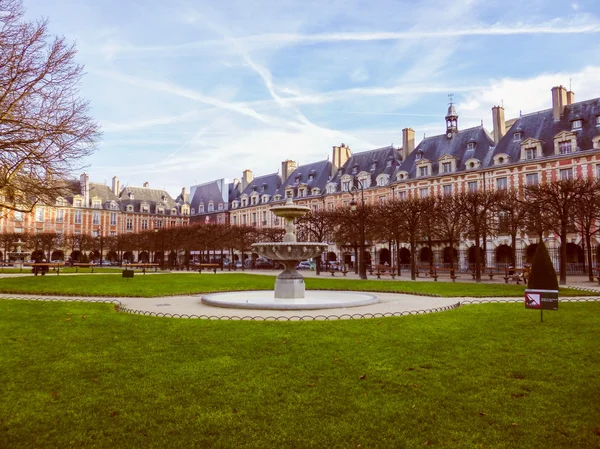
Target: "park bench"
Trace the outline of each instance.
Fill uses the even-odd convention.
[[[459,276],[456,275],[456,271],[455,268],[437,267],[435,267],[433,272],[430,276],[434,278],[434,281],[437,281],[437,278],[441,275],[448,275],[452,280],[454,283]]]
[[[393,267],[386,265],[376,265],[375,269],[374,270],[372,266],[370,270],[369,270],[371,275],[375,274],[377,277],[377,279],[381,279],[381,275],[390,275],[392,279],[395,279],[396,273],[395,267]]]
[[[134,263],[130,264],[124,264],[121,266],[125,269],[130,269],[141,268],[144,275],[145,273],[146,275],[146,269],[149,269],[154,268],[154,271],[157,272],[159,264],[143,263]]]
[[[330,272],[332,277],[336,276],[335,275],[335,272],[338,271],[342,273],[343,273],[344,277],[347,275],[348,271],[346,265],[343,265],[342,269],[340,270],[334,270],[336,269],[332,267],[329,271]]]
[[[76,268],[76,273],[78,273],[78,269],[81,268],[91,268],[91,273],[94,273],[94,264],[90,263],[73,263],[72,266]]]
[[[193,265],[197,268],[199,273],[202,273],[202,270],[205,269],[212,270],[215,274],[217,273],[217,269],[220,268],[220,264],[202,263],[198,264]]]
[[[428,277],[433,277],[434,272],[433,267],[427,266],[422,266],[417,265],[416,267],[415,265],[415,271],[416,277],[421,277],[419,276]]]
[[[44,275],[48,272],[51,267],[56,270],[57,275],[59,275],[61,265],[64,266],[64,263],[54,263],[42,262],[40,263],[31,263],[30,265],[32,268],[32,272],[36,277],[38,274]]]
[[[517,285],[521,283],[521,281],[526,284],[528,279],[530,270],[529,268],[506,268],[504,279],[506,284],[508,284],[510,280],[514,281]]]

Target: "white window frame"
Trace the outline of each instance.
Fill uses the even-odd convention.
[[[572,123],[572,130],[578,130],[582,129],[582,120],[580,119],[576,120],[575,119]]]
[[[562,169],[559,169],[559,179],[562,180],[572,180],[573,178],[573,169],[571,168],[566,168]]]
[[[539,174],[537,173],[527,173],[525,176],[525,185],[538,185],[539,183]]]
[[[535,147],[529,147],[524,149],[526,158],[526,160],[532,160],[537,159],[537,148]]]
[[[500,178],[496,178],[496,190],[507,190],[508,188],[508,178],[506,177],[498,177]]]
[[[468,181],[467,185],[467,189],[469,193],[470,192],[474,193],[478,191],[478,181]]]
[[[446,184],[442,186],[442,192],[444,196],[451,196],[452,194],[452,184]]]

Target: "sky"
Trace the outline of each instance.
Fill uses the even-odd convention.
[[[344,143],[356,152],[402,143],[402,128],[414,128],[417,139],[444,133],[450,93],[459,115],[459,130],[482,124],[491,131],[491,107],[503,104],[507,119],[551,107],[551,87],[557,85],[571,86],[577,101],[600,97],[600,0],[396,0],[184,0],[23,0],[28,19],[49,18],[49,31],[77,43],[77,61],[86,67],[80,94],[90,101],[92,116],[101,124],[103,135],[96,152],[84,162],[91,181],[110,184],[115,174],[123,185],[140,186],[147,180],[152,188],[166,188],[173,197],[186,187],[220,178],[240,178],[244,169],[251,169],[255,176],[277,172],[283,160],[290,159],[302,164],[328,159],[333,145]]]

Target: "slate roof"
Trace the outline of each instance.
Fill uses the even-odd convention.
[[[134,212],[141,212],[141,204],[146,203],[150,205],[149,213],[157,213],[158,205],[164,205],[165,209],[165,215],[170,214],[173,207],[177,209],[177,205],[171,196],[165,190],[159,189],[155,189],[144,187],[132,187],[126,186],[121,192],[119,196],[122,208],[120,209],[125,210],[128,205],[134,205]],[[133,199],[128,198],[131,192],[133,195]]]
[[[371,187],[376,187],[376,178],[381,174],[387,174],[391,177],[401,162],[401,158],[398,149],[391,146],[389,146],[367,151],[354,153],[338,171],[335,177],[331,181],[336,183],[340,192],[340,182],[342,176],[347,174],[352,176],[357,175],[362,172],[366,172],[371,174]],[[388,160],[390,163],[388,167]]]
[[[249,196],[255,191],[260,195],[267,194],[272,198],[279,190],[281,186],[282,182],[280,175],[276,173],[255,177],[244,190],[240,194],[240,196],[245,194]]]
[[[308,188],[308,196],[311,196],[311,192],[313,188],[319,188],[321,192],[323,192],[328,181],[331,170],[331,162],[326,160],[316,162],[299,166],[291,174],[281,188],[279,192],[282,196],[282,198],[285,198],[285,188],[294,187],[294,197],[298,195],[297,187],[301,185],[306,185]]]
[[[108,185],[96,183],[89,183],[90,188],[89,195],[90,201],[95,197],[99,197],[102,202],[102,207],[105,209],[110,209],[109,205],[114,201],[118,204],[120,202],[118,196],[114,194],[112,190]]]
[[[228,187],[224,179],[220,179],[191,187],[190,195],[191,195],[190,207],[194,209],[199,214],[199,206],[202,202],[204,206],[204,211],[207,212],[208,204],[212,199],[214,206],[214,211],[218,211],[218,204],[223,204],[223,210],[228,209],[228,192],[223,189]]]
[[[592,138],[600,133],[600,128],[596,124],[596,118],[600,113],[600,97],[568,105],[559,121],[554,121],[552,108],[522,116],[516,120],[512,127],[500,141],[494,151],[494,155],[501,154],[508,154],[512,162],[519,161],[521,156],[521,142],[514,142],[514,133],[518,130],[523,132],[522,141],[531,138],[542,141],[542,152],[545,157],[554,156],[554,137],[562,131],[577,132],[577,146],[579,150],[588,150],[593,148]],[[582,130],[572,130],[572,120],[582,119]]]
[[[487,131],[481,126],[460,130],[453,134],[453,138],[448,138],[446,134],[428,137],[421,141],[418,146],[414,149],[402,163],[398,170],[409,172],[409,178],[417,178],[417,168],[418,156],[431,162],[431,172],[428,176],[433,176],[441,174],[441,170],[439,160],[443,155],[449,155],[456,158],[456,171],[466,171],[465,162],[470,159],[474,158],[479,160],[482,166],[489,164],[492,159],[493,147],[493,140]],[[476,147],[472,150],[468,150],[468,142],[474,142]]]

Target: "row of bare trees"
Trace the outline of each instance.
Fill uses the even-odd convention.
[[[396,246],[397,263],[400,267],[400,245],[407,242],[410,247],[412,280],[416,277],[416,254],[417,244],[432,248],[434,243],[442,242],[454,249],[462,239],[472,241],[475,248],[475,279],[480,282],[483,263],[482,256],[485,252],[488,238],[499,236],[509,236],[513,262],[516,260],[516,247],[518,239],[526,234],[542,240],[551,233],[557,236],[560,242],[560,263],[559,272],[561,285],[566,283],[567,237],[573,234],[581,235],[587,257],[588,277],[593,281],[592,260],[592,237],[599,232],[598,221],[600,217],[600,185],[597,180],[587,179],[564,180],[526,187],[522,189],[465,191],[452,196],[396,198],[377,205],[360,205],[355,212],[346,207],[333,211],[316,211],[299,220],[299,231],[306,240],[335,242],[340,247],[351,248],[356,255],[361,244],[359,230],[360,220],[364,220],[366,241],[384,243]]]
[[[355,212],[346,206],[332,211],[320,210],[314,211],[297,220],[299,240],[332,242],[341,248],[350,249],[357,255],[362,243],[359,228],[360,220],[364,221],[366,242],[385,243],[396,248],[396,265],[400,267],[400,246],[406,243],[410,245],[411,263],[411,279],[416,277],[416,251],[418,245],[433,247],[434,243],[443,243],[455,249],[462,240],[472,241],[475,248],[475,278],[480,281],[487,239],[498,236],[509,236],[512,253],[512,261],[516,260],[516,242],[526,234],[541,240],[552,232],[560,240],[560,283],[566,284],[567,236],[580,235],[587,255],[588,274],[593,281],[592,262],[592,238],[599,232],[600,208],[600,184],[593,179],[561,180],[520,189],[467,191],[452,196],[396,198],[376,205],[360,204]],[[281,241],[284,231],[279,228],[259,229],[255,227],[211,224],[199,224],[183,227],[165,228],[153,231],[99,238],[81,234],[63,236],[54,233],[20,234],[0,234],[0,244],[6,253],[11,251],[18,239],[25,240],[28,249],[41,251],[49,257],[52,250],[61,248],[73,251],[98,251],[103,244],[103,252],[115,251],[120,261],[125,253],[131,251],[165,254],[185,254],[188,261],[191,251],[199,251],[201,255],[220,253],[222,257],[235,251],[244,256],[251,253],[251,244],[260,241]],[[317,272],[322,269],[317,259]]]

